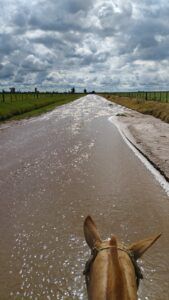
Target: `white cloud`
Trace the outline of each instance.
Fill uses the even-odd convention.
[[[166,89],[168,85],[169,53],[169,30],[168,25],[169,5],[166,0],[145,0],[141,1],[123,0],[56,0],[32,0],[28,1],[24,0],[1,0],[0,21],[0,68],[1,88],[15,86],[19,89],[26,86],[30,89],[36,86],[47,88],[67,89],[74,85],[80,89],[114,90],[131,89],[153,89],[157,86]]]

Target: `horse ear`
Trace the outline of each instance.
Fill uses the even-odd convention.
[[[161,233],[157,235],[143,240],[137,242],[132,244],[133,245],[130,245],[129,249],[134,255],[134,257],[136,260],[140,258],[154,243],[158,240],[161,235]]]
[[[91,249],[98,243],[101,243],[101,241],[99,233],[93,220],[90,215],[85,219],[84,224],[84,234],[86,241],[88,245]]]

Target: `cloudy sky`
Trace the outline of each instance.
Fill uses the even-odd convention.
[[[85,89],[100,91],[135,90],[148,90],[169,89],[169,0],[44,0],[0,0],[0,89],[7,89],[12,86],[22,90],[31,90],[37,87],[41,90],[54,90],[63,91],[75,86],[77,91]]]

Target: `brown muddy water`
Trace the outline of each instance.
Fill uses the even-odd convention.
[[[117,105],[110,106],[108,102],[102,98],[94,95],[89,95],[68,105],[58,108],[54,111],[40,117],[25,121],[9,123],[0,126],[0,155],[1,159],[0,184],[0,239],[1,243],[0,254],[0,299],[24,299],[43,300],[58,299],[87,299],[84,279],[82,274],[89,252],[84,240],[83,231],[83,222],[88,213],[92,215],[96,222],[103,238],[108,238],[113,233],[126,243],[132,242],[162,231],[163,236],[144,256],[140,262],[144,277],[139,289],[139,299],[168,300],[169,296],[169,198],[165,192],[153,176],[125,143],[115,126],[109,121],[110,117],[125,110]]]

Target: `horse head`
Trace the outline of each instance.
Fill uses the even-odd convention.
[[[126,246],[118,241],[115,235],[113,235],[110,240],[102,241],[100,235],[92,218],[89,215],[84,222],[84,233],[86,241],[91,251],[91,255],[85,266],[84,274],[85,276],[89,300],[137,300],[137,290],[139,285],[139,281],[143,278],[141,271],[136,261],[143,255],[146,250],[150,248],[161,235],[161,234],[139,241],[128,246]]]

